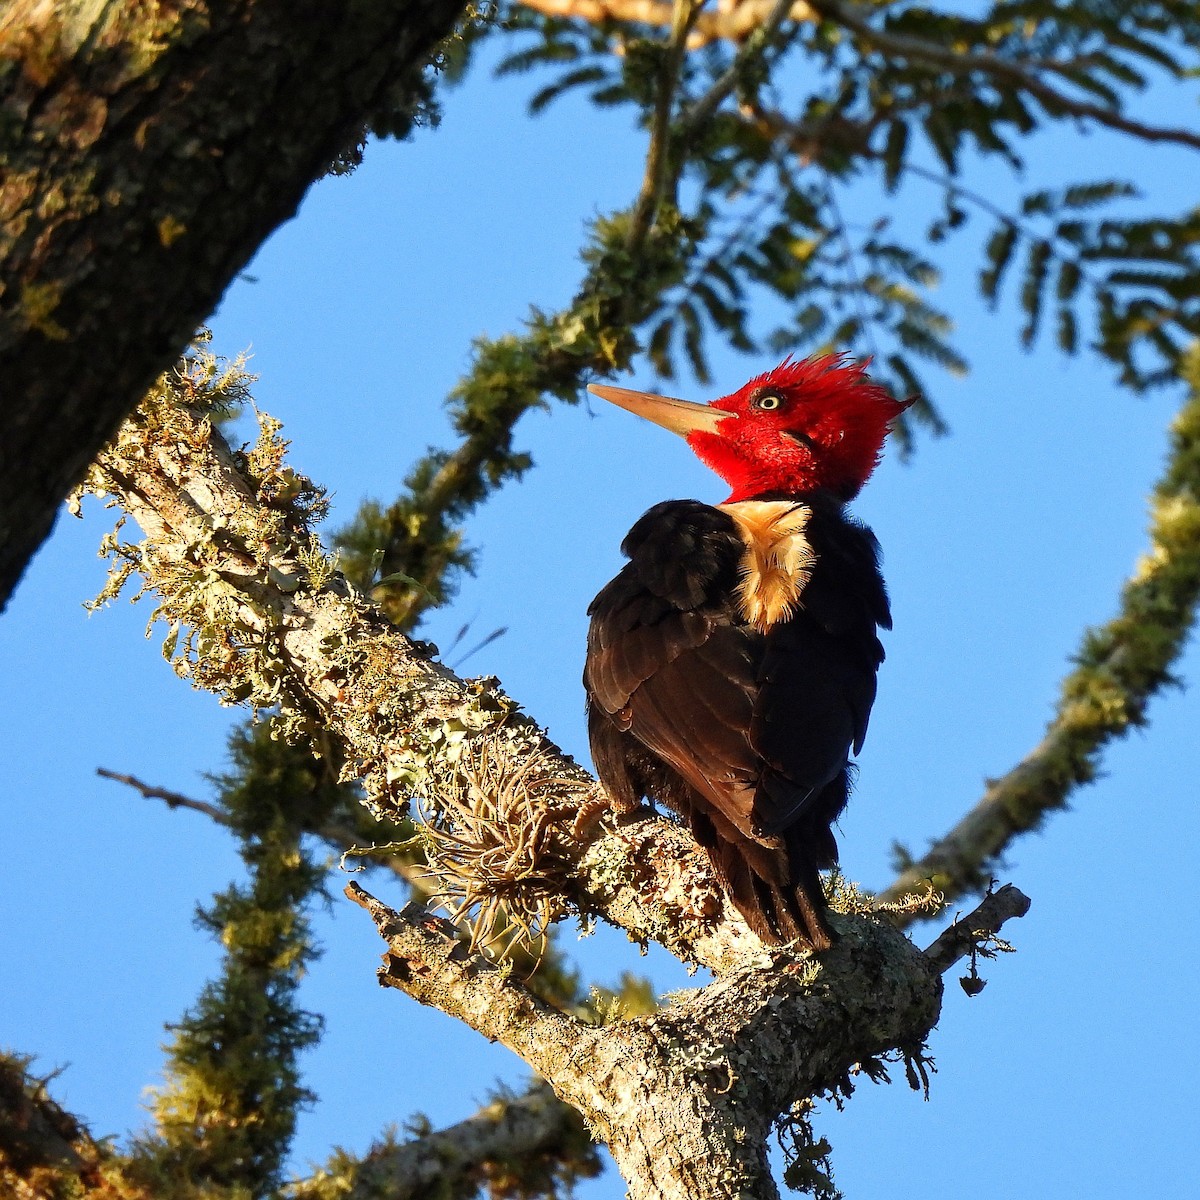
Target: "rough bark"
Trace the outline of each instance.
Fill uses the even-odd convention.
[[[510,905],[524,900],[547,921],[563,914],[562,900],[621,926],[637,941],[658,940],[682,959],[723,971],[759,945],[734,909],[726,911],[705,857],[681,826],[645,811],[614,821],[589,774],[553,745],[493,680],[460,680],[435,659],[436,647],[402,636],[325,559],[304,523],[303,504],[314,503],[311,485],[286,466],[271,424],[250,454],[232,452],[203,412],[177,402],[195,382],[173,374],[92,466],[87,485],[132,514],[148,537],[120,554],[127,570],[137,569],[158,595],[177,671],[229,702],[283,706],[285,725],[308,735],[319,729],[342,742],[347,774],[362,780],[371,807],[381,815],[407,808],[410,796],[436,797],[444,812],[453,796],[475,824],[453,830],[458,847],[465,836],[499,840],[478,843],[479,859],[503,858],[508,876],[469,879],[466,887],[500,896]]]
[[[0,607],[5,603],[29,558],[53,525],[56,507],[156,376],[172,362],[270,231],[293,214],[308,185],[355,136],[369,115],[394,103],[405,75],[420,67],[464,6],[464,0],[424,0],[420,3],[331,5],[312,0],[183,0],[169,5],[95,0],[11,0],[0,15],[0,439]]]
[[[577,1108],[612,1152],[629,1187],[630,1200],[773,1200],[778,1194],[767,1164],[766,1141],[775,1119],[795,1101],[844,1087],[852,1069],[894,1051],[915,1059],[940,1010],[941,986],[938,970],[897,930],[864,918],[838,917],[839,943],[818,959],[776,950],[749,957],[714,984],[680,995],[655,1015],[591,1027],[541,1003],[506,971],[466,953],[450,927],[414,904],[397,913],[351,883],[347,893],[370,912],[388,945],[379,981],[454,1016],[514,1050],[543,1076],[562,1099]]]

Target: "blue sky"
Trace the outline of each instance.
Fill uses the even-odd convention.
[[[1192,915],[1200,745],[1196,694],[1185,687],[1154,702],[1150,727],[1109,751],[1104,778],[1011,852],[1005,875],[1033,897],[1033,911],[1011,931],[1019,952],[988,968],[988,990],[969,1001],[952,982],[931,1046],[939,1068],[928,1104],[904,1087],[863,1084],[845,1111],[818,1118],[835,1147],[839,1183],[850,1198],[953,1189],[978,1197],[1194,1196],[1200,1059],[1192,1033],[1198,940]],[[953,314],[972,372],[963,382],[928,374],[953,434],[921,443],[911,465],[888,458],[855,507],[881,538],[896,617],[858,787],[840,833],[846,873],[871,887],[886,884],[893,838],[921,850],[1037,741],[1082,628],[1110,617],[1119,587],[1144,547],[1145,496],[1160,467],[1175,396],[1128,397],[1095,362],[1017,348],[1012,305],[988,314],[973,295],[979,252],[969,237],[954,253],[936,301]],[[82,522],[64,517],[0,621],[8,801],[0,810],[8,867],[0,891],[0,1040],[64,1069],[56,1093],[100,1134],[122,1134],[141,1123],[142,1090],[157,1077],[163,1028],[191,1002],[218,955],[189,922],[195,905],[239,870],[230,839],[195,813],[169,812],[93,775],[99,765],[203,797],[203,772],[220,769],[233,713],[177,680],[144,630],[150,606],[120,603],[88,618],[80,604],[100,589],[103,570],[94,553],[109,515],[93,504]],[[522,113],[528,81],[492,81],[482,72],[447,98],[444,124],[406,144],[373,146],[354,177],[323,181],[230,290],[212,323],[218,352],[252,351],[259,406],[284,420],[296,465],[334,491],[334,527],[366,496],[391,497],[416,456],[450,436],[439,402],[467,364],[472,337],[516,329],[531,305],[551,309],[567,302],[582,272],[576,257],[586,220],[630,203],[640,181],[641,145],[623,115],[565,103],[532,123]],[[539,464],[469,522],[481,569],[425,632],[446,645],[461,624],[509,631],[466,664],[471,673],[494,673],[565,749],[587,759],[579,680],[588,600],[618,567],[620,538],[645,507],[671,495],[721,500],[722,486],[671,436],[597,403],[527,416],[517,435]],[[327,1038],[305,1061],[320,1102],[302,1121],[294,1161],[322,1159],[336,1143],[361,1151],[381,1128],[421,1110],[438,1126],[469,1116],[498,1078],[519,1085],[526,1071],[509,1053],[374,982],[380,943],[362,911],[340,901],[317,921],[327,951],[306,982],[302,1000],[328,1017]],[[1033,150],[1031,175],[1050,183],[1127,171],[1178,205],[1192,198],[1183,158],[1062,132]],[[601,982],[644,969],[664,992],[690,982],[665,954],[644,958],[611,931],[578,944],[585,973]],[[717,353],[714,389],[674,388],[698,400],[731,389],[772,362]],[[887,208],[898,222],[918,222],[937,197],[913,184]],[[612,1173],[580,1192],[588,1200],[624,1195]],[[1200,675],[1194,644],[1179,668],[1187,682]]]

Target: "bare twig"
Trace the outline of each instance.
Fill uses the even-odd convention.
[[[157,786],[148,784],[132,775],[115,772],[98,766],[95,773],[100,777],[124,784],[136,790],[146,799],[156,799],[164,801],[170,809],[183,808],[202,813],[218,823],[227,826],[231,824],[228,814],[218,806]]]
[[[383,867],[391,871],[421,899],[428,900],[435,890],[427,865],[386,846],[377,849],[362,842],[370,837],[349,818],[343,819],[335,815],[316,828],[305,831],[327,843],[330,848],[342,854],[353,854],[355,859],[376,867]],[[233,824],[228,813],[216,805],[189,797],[158,786],[147,784],[134,776],[97,767],[97,775],[134,788],[146,799],[161,799],[171,808],[183,808],[201,813],[221,825],[229,827]]]
[[[925,956],[936,969],[943,974],[974,949],[981,940],[996,934],[1008,919],[1024,917],[1032,904],[1029,898],[1013,885],[1009,884],[989,894],[970,914],[957,920],[941,933],[925,951]]]

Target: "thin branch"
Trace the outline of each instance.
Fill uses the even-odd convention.
[[[690,142],[713,115],[724,100],[734,92],[749,63],[772,45],[772,40],[783,24],[792,15],[793,0],[777,0],[753,37],[740,46],[729,67],[684,115],[681,122],[680,139],[683,144]]]
[[[1006,775],[990,782],[982,799],[917,861],[910,863],[878,899],[891,903],[930,884],[950,900],[985,885],[991,865],[1018,836],[1038,828],[1049,812],[1064,807],[1071,792],[1095,778],[1105,746],[1145,722],[1149,700],[1174,681],[1171,672],[1195,623],[1200,594],[1200,347],[1191,351],[1185,370],[1192,394],[1173,421],[1168,465],[1151,498],[1150,546],[1123,589],[1119,614],[1104,627],[1087,631],[1075,656],[1079,666],[1063,680],[1057,714],[1047,727],[1041,742]]]
[[[864,306],[864,289],[857,267],[857,255],[849,234],[849,230],[836,199],[831,179],[827,174],[823,180],[826,203],[832,214],[834,230],[841,241],[845,256],[845,269],[851,288],[855,309],[872,359],[878,361],[880,357],[874,334],[874,325]]]
[[[460,1020],[491,1041],[498,1041],[510,1048],[543,1076],[553,1079],[576,1048],[587,1026],[536,997],[506,969],[465,948],[452,923],[435,915],[417,901],[396,912],[353,881],[345,889],[346,896],[368,912],[389,949],[379,973],[380,984],[397,989]]]
[[[921,38],[891,33],[872,24],[869,18],[833,0],[811,0],[811,6],[820,16],[857,34],[877,50],[889,56],[928,63],[943,68],[956,75],[985,74],[1036,97],[1052,116],[1067,115],[1097,123],[1149,142],[1166,142],[1200,150],[1200,133],[1185,129],[1153,126],[1127,118],[1113,109],[1088,101],[1074,98],[1053,88],[1022,64],[987,51],[960,52]]]
[[[136,790],[146,799],[156,799],[164,801],[170,809],[183,808],[202,813],[218,823],[227,826],[231,824],[228,814],[218,806],[160,787],[147,784],[133,775],[119,773],[100,767],[95,770],[98,776],[126,785]]]
[[[348,1167],[339,1163],[290,1185],[286,1192],[288,1200],[336,1200],[421,1200],[429,1196],[466,1194],[472,1185],[485,1184],[495,1165],[509,1176],[522,1160],[538,1162],[550,1157],[565,1163],[587,1178],[600,1172],[591,1141],[577,1111],[557,1098],[547,1084],[538,1080],[522,1095],[500,1097],[466,1120],[402,1144],[381,1146]]]
[[[341,818],[334,814],[318,828],[304,831],[322,840],[333,850],[341,854],[352,854],[356,860],[389,870],[411,889],[419,899],[430,900],[436,889],[426,864],[386,846],[376,848],[362,843],[369,840],[369,832],[355,823],[352,817]],[[218,806],[143,782],[134,776],[97,768],[99,776],[130,786],[147,799],[162,799],[171,809],[182,808],[201,813],[222,826],[231,827],[232,822],[228,814]],[[370,820],[364,812],[364,824]]]
[[[967,916],[956,920],[925,950],[925,956],[942,975],[977,947],[980,941],[996,934],[1008,919],[1025,917],[1031,905],[1030,899],[1010,883],[991,893]]]
[[[666,44],[659,78],[642,185],[634,206],[627,243],[630,250],[635,251],[645,238],[654,219],[668,183],[672,151],[671,126],[681,69],[687,53],[687,38],[703,0],[673,0],[670,35]]]

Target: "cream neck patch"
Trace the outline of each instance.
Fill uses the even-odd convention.
[[[813,510],[793,501],[745,501],[717,506],[733,518],[745,547],[740,566],[742,575],[736,594],[743,618],[764,634],[776,622],[788,619],[800,604],[801,595],[810,578],[817,558],[804,534]]]

